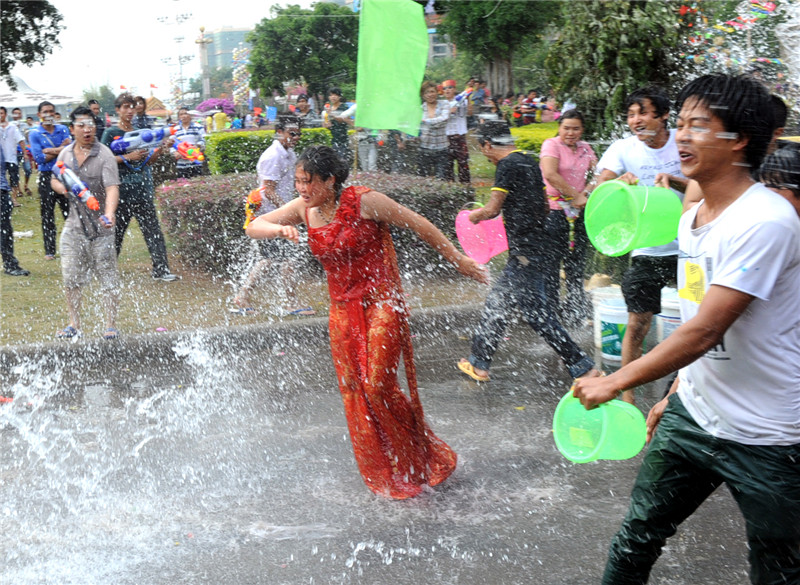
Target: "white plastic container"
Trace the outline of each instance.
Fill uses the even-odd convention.
[[[616,307],[625,307],[624,300],[619,286],[608,286],[594,289],[590,291],[593,307],[593,330],[595,347],[599,349],[602,347],[601,322],[601,305]]]
[[[611,300],[600,306],[599,313],[600,319],[601,353],[603,360],[616,361],[621,361],[622,340],[624,336],[628,318],[628,313],[624,301],[620,304],[615,300]]]
[[[680,308],[677,290],[673,288],[666,287],[662,289],[661,308],[661,313],[657,315],[656,320],[657,340],[658,344],[668,337],[677,327],[681,325]]]

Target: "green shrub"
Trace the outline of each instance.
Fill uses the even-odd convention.
[[[201,270],[220,276],[231,277],[242,274],[252,259],[252,243],[242,228],[245,219],[244,202],[245,197],[257,184],[257,177],[253,172],[171,181],[158,188],[156,192],[165,230],[175,245],[176,251],[184,261]],[[412,176],[377,173],[362,173],[350,182],[369,186],[428,218],[455,243],[454,223],[456,214],[465,204],[474,200],[474,191],[459,184]],[[440,271],[439,264],[446,265],[440,255],[422,242],[411,231],[398,229],[394,234],[401,271],[405,273],[412,271],[431,273]],[[307,269],[315,264],[306,248],[300,261]]]
[[[256,131],[245,131],[212,133],[206,137],[206,155],[210,172],[214,174],[250,173],[254,170],[261,155],[272,143],[274,135],[274,130],[258,130]],[[318,128],[314,129],[304,129],[301,138],[294,150],[299,154],[310,145],[319,144],[330,145],[330,132],[326,129]]]
[[[510,129],[513,137],[514,137],[517,148],[528,151],[532,151],[538,154],[544,141],[549,138],[555,137],[558,132],[558,122],[547,122],[527,125]]]

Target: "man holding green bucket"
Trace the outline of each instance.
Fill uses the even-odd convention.
[[[602,156],[597,166],[598,183],[616,179],[632,185],[671,187],[681,194],[685,189],[686,179],[681,171],[674,129],[670,130],[667,125],[670,107],[670,101],[665,91],[657,87],[646,87],[634,91],[626,100],[627,124],[634,135],[614,142]],[[633,250],[631,266],[623,277],[622,288],[628,311],[628,319],[622,343],[621,358],[623,366],[641,356],[643,343],[651,325],[653,315],[661,312],[661,289],[675,279],[677,260],[677,241],[666,244]],[[623,400],[633,403],[633,391],[623,394]]]
[[[751,177],[766,153],[774,121],[769,95],[759,82],[746,76],[707,75],[694,80],[680,92],[677,140],[683,173],[699,184],[705,198],[682,216],[679,227],[680,260],[678,279],[682,325],[653,350],[607,377],[576,380],[573,393],[587,409],[611,400],[621,392],[682,369],[668,396],[650,411],[647,422],[650,445],[633,488],[628,514],[611,544],[603,584],[644,584],[666,541],[689,515],[723,483],[727,484],[746,521],[752,584],[800,583],[800,313],[800,220],[789,202]]]

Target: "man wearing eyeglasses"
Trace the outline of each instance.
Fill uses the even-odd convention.
[[[102,305],[105,315],[105,327],[103,338],[109,340],[117,338],[116,319],[120,285],[115,244],[115,219],[119,198],[120,177],[116,160],[110,149],[97,141],[94,115],[88,107],[78,107],[70,114],[75,141],[62,150],[57,159],[57,165],[62,163],[82,180],[96,199],[98,205],[96,209],[74,198],[60,240],[62,261],[61,265],[69,319],[69,324],[55,334],[58,339],[75,340],[80,337],[81,321],[82,288],[91,281],[92,272],[98,277],[102,293]],[[68,187],[53,174],[50,187],[59,195],[68,196]]]
[[[295,116],[279,116],[275,123],[275,135],[272,143],[261,156],[257,164],[257,171],[261,187],[262,202],[259,215],[269,212],[282,206],[294,198],[294,176],[297,157],[293,149],[301,138],[301,120]],[[281,239],[259,240],[260,253],[263,257],[254,266],[243,285],[234,298],[232,312],[248,316],[255,311],[250,304],[250,294],[257,283],[274,264],[279,264],[285,292],[285,312],[292,315],[307,316],[316,313],[309,307],[300,307],[294,288],[292,265],[291,259],[296,252],[296,246],[287,240]]]

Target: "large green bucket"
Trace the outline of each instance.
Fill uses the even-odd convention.
[[[632,186],[617,180],[604,182],[593,191],[588,201],[584,214],[586,230],[590,241],[598,251],[609,256],[620,256],[638,248],[663,245],[675,240],[682,209],[680,198],[672,190],[661,187]]]
[[[563,456],[575,463],[586,463],[600,459],[609,460],[617,460],[628,459],[638,454],[644,446],[646,437],[646,426],[644,416],[636,406],[620,400],[613,400],[603,404],[592,410],[586,410],[570,390],[560,401],[555,412],[553,422],[553,430],[556,446]]]

